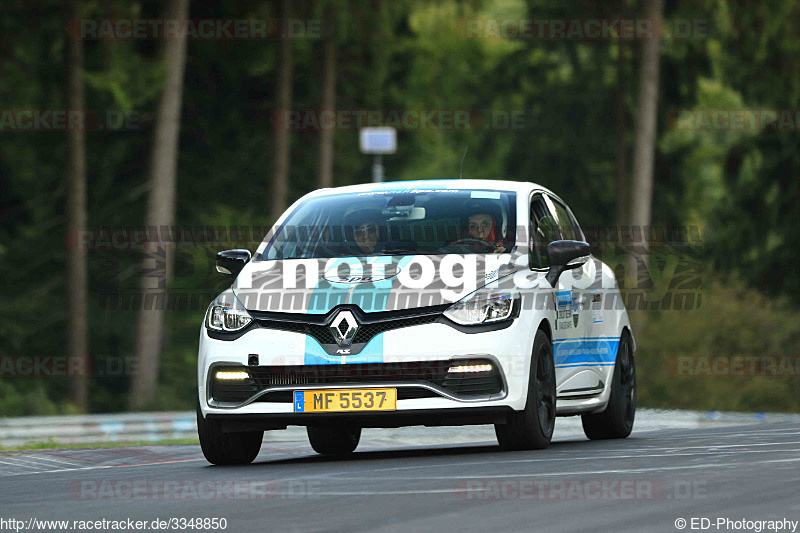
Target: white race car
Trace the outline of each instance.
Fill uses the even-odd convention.
[[[314,191],[299,200],[281,217],[252,256],[246,249],[219,252],[216,270],[233,278],[233,284],[210,304],[201,329],[198,365],[198,431],[204,456],[213,464],[247,464],[257,456],[265,430],[285,429],[289,425],[306,426],[311,445],[320,454],[347,454],[356,448],[363,427],[381,427],[494,424],[499,444],[506,449],[540,449],[549,446],[557,416],[581,415],[586,435],[591,439],[624,438],[631,433],[635,411],[635,346],[626,310],[612,270],[591,255],[582,230],[567,205],[549,190],[531,183],[484,180],[433,180],[359,185]]]

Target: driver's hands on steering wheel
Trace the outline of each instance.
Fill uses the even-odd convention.
[[[497,245],[490,242],[475,238],[465,238],[463,239],[459,239],[451,244],[456,246],[461,245],[479,246],[488,252],[497,253],[504,253],[507,251],[500,240]]]

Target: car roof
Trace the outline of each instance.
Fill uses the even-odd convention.
[[[307,197],[335,194],[369,192],[390,190],[394,191],[415,190],[459,189],[468,190],[477,190],[481,189],[507,191],[525,193],[535,190],[551,191],[535,183],[504,180],[456,179],[433,179],[429,180],[397,181],[392,182],[370,183],[344,186],[332,188],[319,189],[308,194]]]

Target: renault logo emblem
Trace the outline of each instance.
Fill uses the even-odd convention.
[[[351,343],[358,329],[358,323],[350,310],[343,310],[336,315],[330,326],[331,331],[337,344],[340,346],[349,346]]]

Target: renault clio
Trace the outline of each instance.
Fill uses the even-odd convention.
[[[233,284],[210,304],[201,328],[198,364],[198,431],[204,456],[213,464],[244,464],[255,460],[265,431],[305,425],[312,448],[321,454],[347,454],[358,446],[362,428],[383,427],[494,424],[498,442],[505,449],[542,449],[550,444],[556,416],[581,415],[585,434],[592,439],[624,438],[631,433],[636,406],[635,348],[628,317],[612,270],[592,255],[581,228],[569,207],[554,193],[533,183],[486,180],[435,180],[358,185],[314,191],[297,201],[281,217],[252,256],[249,250],[225,250],[217,255],[216,270],[231,278]]]

